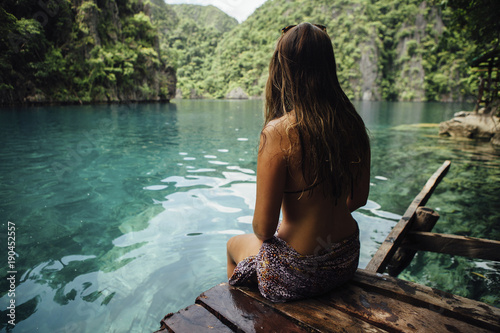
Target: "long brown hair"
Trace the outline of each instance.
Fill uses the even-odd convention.
[[[302,23],[290,29],[280,37],[269,65],[269,76],[266,86],[265,125],[274,119],[280,118],[291,111],[295,111],[295,119],[287,129],[287,134],[290,138],[292,131],[298,134],[298,147],[291,146],[289,154],[293,153],[294,149],[300,149],[301,153],[300,165],[304,179],[310,185],[321,183],[326,196],[339,197],[345,193],[350,193],[361,168],[355,166],[367,165],[369,158],[369,138],[363,121],[341,88],[337,77],[335,57],[330,38],[326,32],[309,23]]]

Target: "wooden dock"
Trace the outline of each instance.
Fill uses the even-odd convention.
[[[399,222],[392,230],[365,269],[359,269],[351,281],[339,288],[319,297],[285,303],[273,303],[263,298],[256,288],[233,287],[224,282],[201,294],[191,306],[177,312],[166,315],[160,323],[161,327],[157,332],[356,332],[500,332],[500,309],[483,303],[396,278],[382,273],[388,270],[395,276],[408,265],[417,250],[424,250],[489,259],[500,261],[500,242],[449,235],[437,234],[430,232],[439,215],[430,209],[423,207],[438,184],[450,167],[450,162],[446,161],[427,182],[423,189],[413,201]]]

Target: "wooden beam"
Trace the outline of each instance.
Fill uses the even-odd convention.
[[[396,277],[410,264],[417,251],[412,248],[403,247],[403,245],[408,236],[406,236],[401,245],[397,250],[387,265],[387,272],[392,276]],[[418,207],[416,211],[416,217],[412,224],[408,233],[416,231],[430,232],[439,218],[439,214],[430,208],[424,207]]]
[[[394,227],[379,248],[365,269],[369,271],[381,273],[385,270],[386,266],[401,243],[408,229],[415,217],[417,208],[421,206],[425,205],[437,186],[446,174],[448,171],[451,163],[448,159],[441,166],[429,179],[419,194],[418,194],[410,205],[401,219]]]
[[[463,256],[473,258],[497,261],[500,261],[500,241],[461,236],[428,232],[416,232],[410,231],[405,238],[401,245],[401,247],[407,248],[415,250],[426,251]]]

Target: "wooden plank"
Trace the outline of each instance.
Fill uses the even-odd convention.
[[[411,249],[463,256],[473,258],[497,261],[500,261],[500,241],[475,238],[470,237],[446,234],[441,234],[429,232],[410,232],[400,246]]]
[[[422,306],[417,306],[406,301],[414,299],[412,297],[400,298],[402,299],[394,298],[392,293],[387,293],[384,289],[381,293],[362,285],[354,283],[350,283],[343,287],[336,289],[329,294],[318,298],[321,301],[327,306],[336,308],[352,316],[360,318],[372,324],[392,332],[394,331],[401,332],[499,332],[496,330],[477,326],[458,318],[451,316],[447,316],[433,308]]]
[[[209,333],[207,332],[226,333],[233,332],[232,330],[220,321],[207,310],[203,307],[197,304],[194,304],[174,314],[167,315],[161,322],[161,330],[156,332],[167,332],[171,333],[178,332],[182,333],[186,332]]]
[[[358,285],[365,290],[369,292],[375,292],[389,297],[395,299],[401,300],[408,304],[412,305],[417,311],[420,308],[428,309],[437,313],[444,318],[447,317],[456,319],[484,329],[496,332],[500,332],[500,309],[487,304],[448,293],[429,287],[381,274],[358,269],[351,283]],[[442,319],[435,319],[439,321]]]
[[[353,279],[343,286],[323,296],[299,301],[284,303],[273,303],[263,298],[257,289],[232,287],[225,283],[211,289],[198,297],[195,304],[175,314],[168,314],[162,322],[162,327],[159,332],[225,332],[229,329],[236,332],[414,332],[500,332],[500,309],[475,301],[417,284],[374,272],[358,269]]]
[[[268,300],[264,299],[256,289],[242,288],[238,288],[243,292],[253,298],[273,307],[278,311],[289,317],[293,318],[303,326],[308,327],[311,332],[348,332],[355,333],[370,332],[374,333],[379,332],[388,332],[358,318],[349,315],[335,308],[323,305],[325,304],[314,298],[286,303],[273,303]]]
[[[230,328],[234,331],[243,332],[295,332],[299,333],[314,332],[318,332],[308,327],[304,327],[300,325],[292,318],[284,316],[273,308],[255,299],[250,297],[236,288],[231,287],[227,283],[223,283],[203,293],[196,299],[196,303],[204,307]]]
[[[389,331],[408,332],[406,331],[423,332],[492,332],[489,330],[480,328],[455,318],[445,317],[438,313],[426,308],[417,308],[402,301],[373,292],[369,292],[355,285],[352,285],[348,288],[341,288],[323,299],[325,305],[334,307],[356,317],[362,318],[373,325],[377,325]]]
[[[447,160],[442,165],[429,179],[419,194],[418,194],[410,205],[401,219],[393,228],[366,267],[367,270],[380,273],[384,271],[388,263],[397,249],[415,217],[415,213],[418,207],[425,205],[428,200],[437,186],[446,174],[448,172],[451,162]]]
[[[389,275],[396,277],[409,265],[416,254],[417,250],[410,248],[403,247],[403,245],[408,236],[406,236],[401,245],[397,250],[389,262],[386,269]],[[418,207],[416,211],[416,217],[410,228],[409,232],[418,231],[424,231],[426,232],[431,231],[435,224],[439,218],[439,214],[430,208],[424,207]]]

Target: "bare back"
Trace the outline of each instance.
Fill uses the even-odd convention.
[[[357,200],[353,200],[349,192],[338,198],[331,196],[325,196],[321,182],[314,184],[306,184],[299,162],[301,157],[300,149],[293,149],[290,156],[290,144],[297,144],[298,137],[292,133],[286,134],[287,123],[293,116],[289,114],[273,121],[268,124],[263,132],[266,137],[259,156],[257,180],[257,197],[266,200],[266,189],[273,187],[273,196],[281,191],[279,204],[283,217],[278,234],[280,238],[284,240],[298,252],[305,255],[310,254],[316,254],[328,244],[340,242],[357,232],[357,225],[350,212],[365,204],[368,196],[369,184],[369,168],[363,170],[361,179],[354,186],[353,191]],[[266,236],[270,236],[270,231],[277,222],[271,220],[260,212],[258,202],[254,219],[254,230],[259,230],[259,224],[270,224]],[[278,180],[271,184],[259,184],[259,181],[271,181],[279,175]]]

